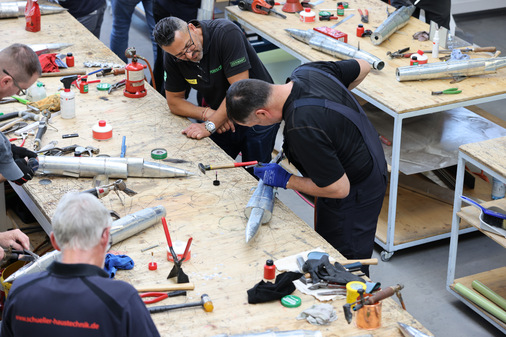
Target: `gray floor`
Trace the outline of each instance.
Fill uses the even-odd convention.
[[[404,284],[403,296],[408,311],[436,336],[504,336],[499,331],[458,300],[445,289],[446,276],[449,248],[449,239],[396,252],[389,262],[382,262],[371,268],[371,278],[386,286],[400,283]],[[479,233],[462,235],[459,241],[456,278],[504,266],[505,256],[505,249]],[[456,17],[458,36],[481,46],[495,46],[506,53],[506,39],[500,37],[506,30],[506,9],[482,14],[475,14]],[[130,31],[130,46],[135,46],[139,54],[152,61],[151,43],[148,36],[149,32],[143,20],[135,16]],[[280,191],[279,198],[310,226],[313,226],[313,209],[292,191]],[[505,101],[480,105],[479,107],[505,120],[506,116]],[[107,10],[102,30],[101,40],[108,46],[112,19]],[[376,247],[374,257],[380,258],[381,247]],[[270,64],[268,69],[279,69],[280,64]],[[282,75],[277,81],[275,77],[276,82],[282,81]],[[282,61],[283,64],[293,64]]]

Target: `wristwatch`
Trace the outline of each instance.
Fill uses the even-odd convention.
[[[216,129],[215,124],[213,122],[209,121],[205,121],[204,124],[207,131],[211,134],[215,133]]]

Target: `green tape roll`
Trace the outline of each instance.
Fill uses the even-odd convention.
[[[460,294],[484,310],[491,314],[505,323],[506,323],[506,312],[485,298],[482,297],[465,286],[459,283],[455,283],[454,289]]]
[[[476,280],[472,282],[472,287],[477,291],[490,300],[496,304],[504,310],[506,310],[506,299],[505,299],[489,288],[479,281],[477,280]]]
[[[156,160],[161,160],[167,158],[167,150],[162,148],[156,148],[151,151],[151,157]]]

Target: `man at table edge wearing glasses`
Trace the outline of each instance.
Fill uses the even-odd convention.
[[[204,123],[193,123],[182,132],[188,137],[198,139],[211,136],[214,141],[234,159],[241,152],[243,161],[257,160],[261,162],[270,162],[276,135],[279,125],[247,127],[236,125],[227,119],[225,104],[226,91],[231,84],[241,79],[254,78],[273,83],[272,79],[244,34],[237,25],[228,20],[223,19],[198,21],[193,20],[188,23],[175,17],[167,17],[158,22],[153,33],[155,40],[164,51],[164,66],[167,77],[165,81],[166,98],[172,113],[202,121]],[[195,88],[202,99],[198,107],[186,100],[189,87]]]
[[[24,44],[17,43],[0,50],[0,98],[6,97],[20,93],[25,94],[25,90],[31,86],[41,75],[41,66],[37,56],[33,50]],[[11,145],[3,133],[0,137],[0,183],[9,180],[21,185],[32,179],[34,172],[27,164],[27,158],[34,158],[38,155],[24,148]],[[0,233],[0,245],[2,248],[25,249],[30,249],[28,237],[18,229]],[[0,260],[4,255],[4,251],[0,248]]]

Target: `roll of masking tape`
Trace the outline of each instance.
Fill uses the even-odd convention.
[[[347,303],[351,304],[357,301],[359,294],[358,290],[361,289],[366,290],[366,284],[362,282],[357,281],[347,282],[346,287],[347,292],[346,301]]]
[[[152,159],[159,160],[161,160],[167,158],[167,150],[162,148],[156,148],[151,151],[151,155]]]

